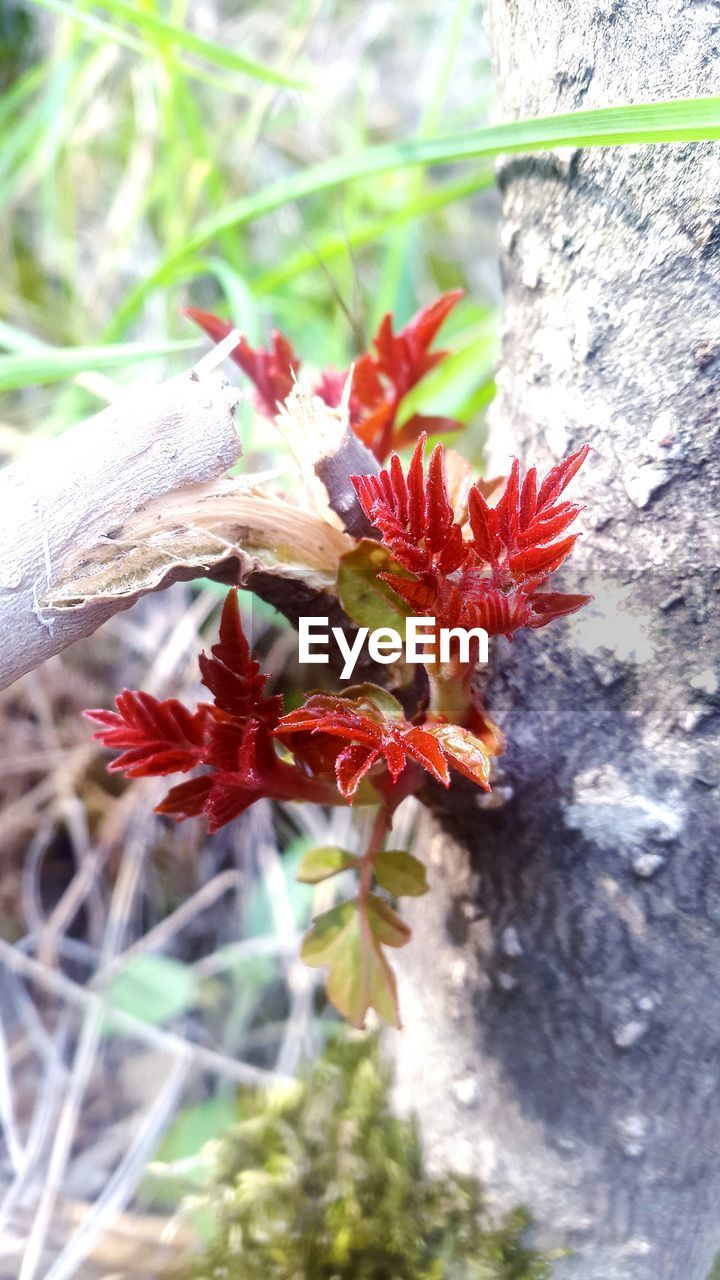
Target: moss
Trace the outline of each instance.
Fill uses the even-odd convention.
[[[549,1274],[543,1260],[521,1244],[529,1220],[519,1209],[497,1224],[490,1223],[477,1181],[456,1175],[432,1177],[425,1168],[416,1121],[398,1118],[389,1109],[390,1077],[373,1038],[335,1039],[298,1085],[269,1093],[243,1092],[240,1122],[216,1145],[216,1176],[203,1205],[215,1225],[216,1239],[186,1272],[187,1280],[541,1280]]]

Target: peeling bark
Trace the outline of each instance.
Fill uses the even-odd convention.
[[[577,617],[497,646],[487,703],[508,736],[498,810],[454,802],[457,843],[427,831],[434,891],[408,912],[416,937],[398,961],[405,1032],[395,1038],[399,1097],[419,1108],[434,1157],[478,1172],[500,1206],[523,1200],[537,1217],[541,1244],[571,1251],[553,1264],[557,1280],[705,1280],[720,1245],[720,821],[720,715],[718,643],[720,620],[720,435],[717,398],[720,354],[720,150],[715,144],[566,152],[506,161],[499,166],[506,300],[503,347],[493,419],[493,462],[506,468],[510,453],[544,465],[589,439],[596,451],[574,488],[587,504],[585,530],[562,588],[595,592],[595,604]],[[490,0],[501,113],[505,118],[717,90],[720,13],[716,5],[577,0],[571,11],[558,0]]]
[[[154,388],[131,391],[100,413],[50,441],[35,446],[23,458],[0,471],[0,689],[76,640],[91,634],[114,613],[129,606],[137,596],[98,601],[77,613],[43,607],[42,599],[78,552],[104,538],[108,540],[139,508],[173,491],[194,487],[221,476],[240,454],[240,443],[233,420],[239,394],[236,388],[205,375],[213,366],[213,353],[192,372]]]

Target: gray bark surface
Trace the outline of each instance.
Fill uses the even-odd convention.
[[[399,1100],[419,1109],[434,1158],[478,1172],[499,1207],[525,1201],[539,1221],[539,1242],[571,1251],[553,1264],[558,1280],[704,1280],[720,1247],[720,726],[718,629],[720,625],[720,149],[714,144],[561,152],[499,165],[506,300],[498,395],[493,414],[494,466],[514,454],[544,466],[588,439],[596,449],[571,491],[585,503],[584,536],[558,588],[594,591],[595,604],[574,618],[497,645],[486,701],[508,737],[496,809],[454,801],[459,842],[425,831],[434,890],[408,913],[415,938],[398,960],[405,1032],[395,1038]],[[715,4],[606,0],[490,0],[500,111],[503,118],[717,91],[720,68],[720,8]]]

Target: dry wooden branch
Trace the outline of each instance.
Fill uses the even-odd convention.
[[[0,474],[0,689],[71,643],[94,632],[109,616],[129,606],[139,593],[98,600],[77,611],[42,606],[49,589],[63,577],[70,559],[124,525],[139,509],[179,489],[192,490],[222,476],[240,454],[240,444],[234,425],[234,411],[240,395],[237,389],[209,375],[222,358],[225,343],[192,371],[157,387],[134,390],[97,415],[35,448]]]

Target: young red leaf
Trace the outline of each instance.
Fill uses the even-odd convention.
[[[426,437],[420,436],[406,478],[397,454],[392,456],[389,469],[381,471],[377,476],[351,476],[364,514],[380,531],[386,546],[401,566],[417,576],[451,574],[467,560],[468,548],[463,539],[461,527],[455,521],[443,473],[443,446],[438,444],[432,454],[426,480],[423,473],[423,460]]]
[[[526,625],[531,628],[540,628],[557,618],[570,615],[589,603],[592,599],[592,595],[562,593],[558,592],[541,592],[537,591],[528,596],[528,603],[532,610],[532,618]]]
[[[351,424],[358,435],[382,462],[393,447],[400,447],[415,440],[424,429],[443,430],[457,429],[460,424],[450,419],[423,419],[421,415],[414,415],[399,429],[396,424],[397,414],[404,396],[433,368],[446,356],[446,351],[429,352],[429,348],[446,317],[463,295],[463,290],[454,290],[442,296],[429,306],[420,310],[400,332],[394,333],[390,314],[384,316],[372,343],[375,350],[364,355],[355,366],[350,402]]]
[[[443,752],[452,767],[488,792],[490,790],[489,775],[489,753],[482,741],[467,729],[454,725],[446,725],[428,726],[428,733],[436,736]]]
[[[267,417],[275,418],[279,404],[284,402],[292,390],[301,363],[289,342],[275,330],[272,335],[272,350],[252,349],[243,336],[230,356],[251,380],[256,388],[258,407]],[[220,319],[213,314],[189,307],[184,313],[194,321],[216,342],[221,340],[232,331],[233,325]]]
[[[590,452],[590,444],[586,444],[552,468],[543,482],[537,497],[537,511],[542,512],[556,501],[578,471]]]
[[[191,779],[172,788],[161,803],[156,808],[155,812],[172,817],[178,822],[194,816],[198,816],[203,812],[213,781],[213,777],[210,773]]]
[[[228,593],[223,608],[220,625],[219,642],[211,647],[211,658],[204,653],[198,658],[204,684],[212,694],[217,708],[237,720],[258,719],[270,729],[276,724],[282,710],[283,700],[280,695],[265,699],[262,694],[268,678],[261,671],[259,663],[253,659],[243,631],[237,590],[233,589]]]
[[[86,711],[84,715],[105,727],[93,735],[103,746],[120,749],[122,754],[108,766],[111,772],[124,772],[128,777],[161,776],[177,772],[187,772],[202,761],[208,709],[203,705],[193,714],[175,699],[160,701],[151,694],[125,689],[116,697],[117,712],[100,709]]]
[[[336,757],[335,767],[338,787],[348,801],[354,800],[362,780],[377,763],[383,761],[394,783],[410,761],[418,764],[447,787],[450,780],[446,760],[436,740],[430,734],[406,721],[398,704],[399,714],[384,714],[381,701],[391,697],[378,688],[380,706],[371,702],[367,694],[355,697],[320,694],[311,695],[303,706],[284,717],[275,730],[277,736],[292,745],[293,734],[316,733],[344,739],[348,744]]]

